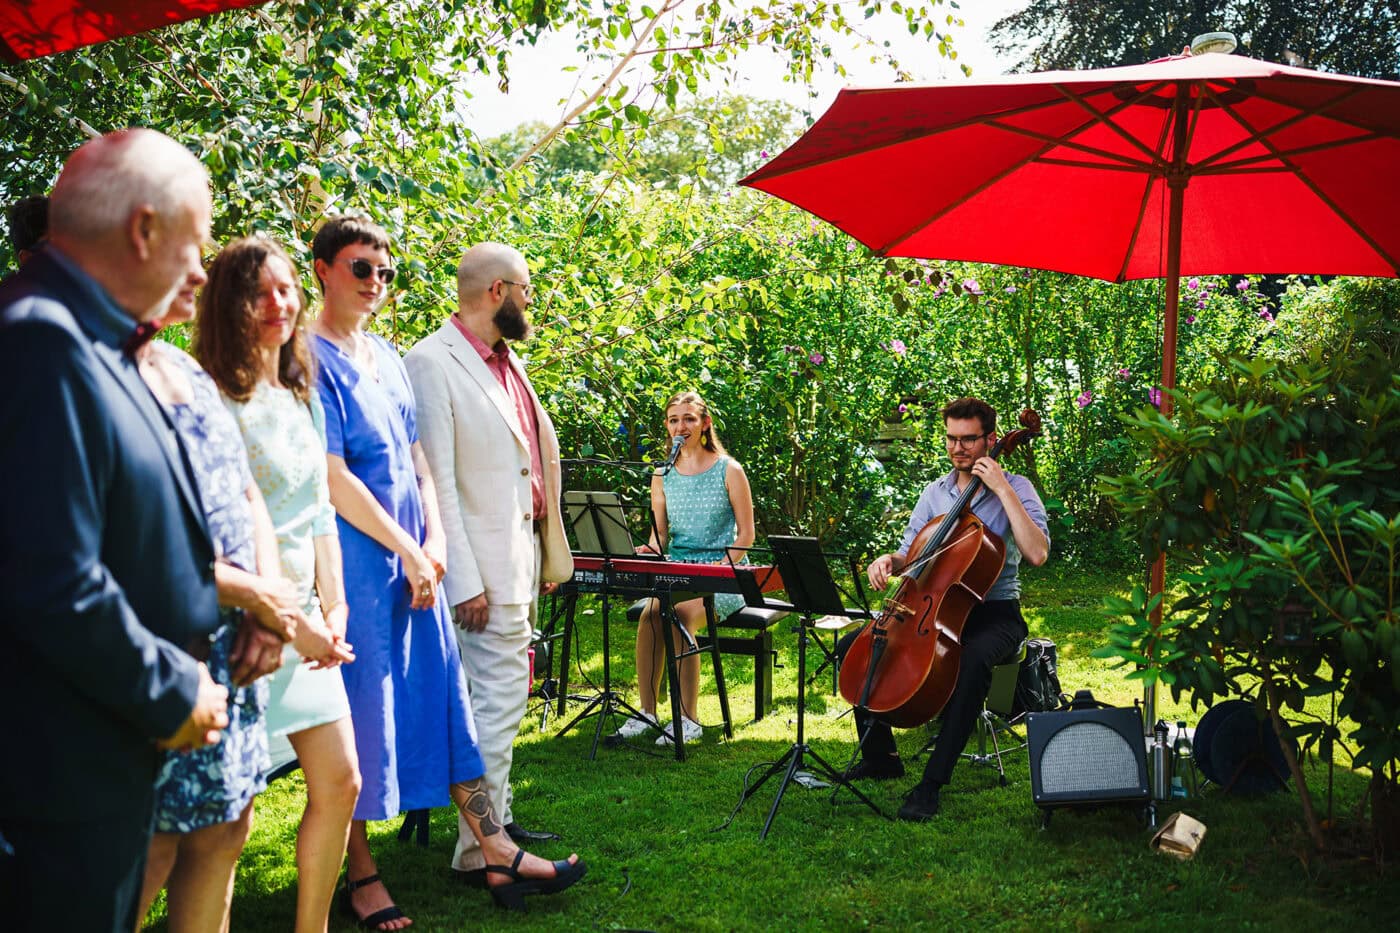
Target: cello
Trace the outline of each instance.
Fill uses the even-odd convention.
[[[886,586],[880,613],[853,641],[841,665],[839,683],[840,692],[849,703],[872,712],[891,725],[907,729],[930,721],[942,711],[956,686],[961,658],[962,631],[971,610],[980,604],[1002,571],[1005,559],[1005,542],[973,514],[969,506],[984,484],[975,475],[948,512],[930,521],[912,540],[904,567]],[[1041,433],[1041,418],[1028,408],[1019,416],[1022,427],[999,438],[987,454],[995,460]]]

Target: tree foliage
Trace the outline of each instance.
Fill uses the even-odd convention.
[[[1017,71],[1099,68],[1135,64],[1178,53],[1200,33],[1231,31],[1240,43],[1239,54],[1326,71],[1389,79],[1400,77],[1400,7],[1392,0],[1323,0],[1302,4],[1285,0],[1215,0],[1184,3],[1168,0],[1033,0],[1023,9],[996,22],[990,35],[999,54],[1017,57]]]
[[[588,125],[571,128],[551,146],[532,157],[540,172],[555,176],[577,172],[597,173],[606,171],[618,158],[632,159],[630,176],[641,182],[673,189],[687,184],[709,194],[720,193],[753,168],[770,152],[777,152],[795,140],[802,130],[798,109],[785,102],[728,94],[679,102],[677,109],[663,108],[649,116],[647,137],[629,153],[618,152],[612,145],[610,134],[592,134]],[[549,128],[544,122],[530,121],[484,143],[499,165],[514,164]]]

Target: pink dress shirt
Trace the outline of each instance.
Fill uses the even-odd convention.
[[[509,361],[509,348],[503,339],[493,350],[463,324],[455,314],[450,319],[469,342],[498,380],[514,404],[519,424],[529,446],[531,469],[532,514],[537,523],[547,515],[547,501],[544,486],[544,476],[537,418],[525,378]]]

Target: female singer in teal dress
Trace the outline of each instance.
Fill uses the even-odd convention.
[[[651,504],[655,522],[656,537],[637,551],[666,555],[670,560],[725,564],[742,561],[755,536],[752,494],[742,466],[728,455],[715,430],[707,403],[695,392],[681,392],[669,399],[665,407],[667,437],[684,439],[673,468],[652,476]],[[650,721],[630,717],[616,733],[619,738],[634,738],[657,726],[656,706],[663,666],[664,639],[659,627],[659,604],[653,599],[644,611],[638,627],[636,657],[640,709]],[[692,654],[681,662],[682,738],[687,743],[701,738],[703,728],[697,721],[700,656]],[[694,599],[675,604],[676,615],[693,637],[707,622],[703,599]],[[739,594],[718,594],[714,597],[716,617],[722,619],[744,604]],[[656,743],[664,745],[671,739],[666,729]]]
[[[363,821],[388,819],[401,811],[457,804],[489,857],[486,880],[499,904],[516,904],[520,894],[560,891],[583,875],[584,865],[576,856],[552,864],[522,852],[499,827],[494,813],[481,809],[486,796],[464,675],[446,604],[439,600],[438,585],[444,573],[445,548],[432,478],[417,436],[414,397],[400,356],[387,341],[363,329],[383,301],[393,277],[386,233],[375,224],[352,216],[329,220],[313,241],[316,276],[324,291],[324,307],[314,326],[319,392],[324,407],[331,499],[338,515],[349,613],[348,638],[356,647],[357,661],[343,669],[363,782],[350,839],[346,900],[354,917],[384,930],[401,929],[409,923],[380,882]]]

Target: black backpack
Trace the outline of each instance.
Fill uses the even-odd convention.
[[[1045,638],[1034,638],[1027,641],[1025,654],[1018,675],[1015,702],[1016,713],[1053,711],[1066,707],[1068,699],[1062,692],[1057,672],[1055,642]]]

